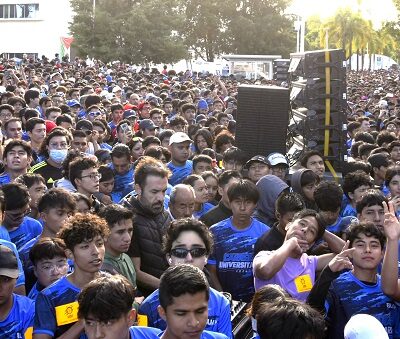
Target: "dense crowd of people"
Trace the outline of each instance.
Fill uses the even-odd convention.
[[[249,303],[247,316],[252,319],[252,338],[350,338],[400,338],[399,240],[400,236],[400,104],[399,73],[396,69],[347,73],[347,138],[348,160],[340,183],[327,179],[323,156],[316,150],[304,150],[297,167],[291,168],[286,155],[276,152],[249,157],[235,141],[238,86],[247,80],[193,72],[177,73],[166,66],[162,69],[137,69],[121,63],[106,64],[96,61],[90,66],[78,58],[70,62],[56,58],[52,60],[3,60],[0,66],[1,173],[0,178],[0,338],[176,338],[233,338],[230,306],[233,300]],[[275,82],[260,80],[256,84],[269,85]]]

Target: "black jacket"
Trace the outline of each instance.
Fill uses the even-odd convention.
[[[160,213],[155,214],[153,211],[143,206],[134,195],[129,200],[125,200],[124,203],[125,207],[129,208],[134,212],[133,223],[133,232],[132,241],[127,254],[131,257],[141,257],[141,270],[155,277],[160,278],[161,275],[168,267],[167,261],[162,251],[162,239],[166,229],[169,225],[171,221],[170,215],[164,210]],[[141,285],[139,281],[137,285]]]

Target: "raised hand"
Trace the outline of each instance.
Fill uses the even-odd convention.
[[[384,225],[384,231],[387,238],[391,240],[398,240],[400,236],[400,224],[398,219],[396,216],[395,211],[395,207],[392,201],[387,202],[389,203],[383,202],[384,212],[385,212]]]
[[[334,257],[329,263],[328,265],[332,272],[339,272],[345,269],[353,269],[353,266],[350,260],[351,257],[354,250],[354,248],[349,248],[350,241],[346,241],[346,242],[341,252]]]

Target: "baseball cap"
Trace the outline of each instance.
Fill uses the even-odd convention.
[[[131,109],[127,109],[129,110],[125,110],[123,114],[123,119],[126,119],[132,117],[137,117],[137,113],[133,110]]]
[[[139,126],[140,129],[150,129],[148,130],[156,129],[157,127],[152,120],[148,119],[145,119],[140,121]]]
[[[196,118],[196,123],[198,123],[202,122],[207,121],[206,116],[203,114],[199,114]]]
[[[81,107],[81,105],[79,101],[75,99],[73,99],[68,101],[67,100],[67,105],[70,107],[78,106]]]
[[[250,167],[251,164],[255,162],[260,162],[265,164],[269,166],[270,166],[270,164],[268,160],[265,156],[259,155],[255,155],[257,156],[253,156],[250,160],[249,159],[246,163],[244,167],[246,168]]]
[[[267,160],[270,164],[271,166],[275,166],[279,164],[283,164],[287,166],[289,166],[286,158],[283,154],[279,153],[275,152],[277,153],[272,153],[268,155]]]
[[[389,339],[388,335],[380,321],[379,321],[374,317],[370,315],[366,314],[357,314],[353,315],[347,323],[344,329],[344,339]]]
[[[112,93],[115,93],[119,91],[123,91],[122,90],[120,86],[114,86],[112,90]]]
[[[18,264],[17,259],[14,253],[11,249],[4,245],[0,245],[0,275],[15,279],[17,279],[19,275]]]
[[[200,99],[197,105],[198,109],[208,109],[208,104],[206,100],[202,99]]]
[[[171,145],[175,143],[181,143],[187,141],[192,142],[192,141],[186,133],[182,132],[175,132],[170,138],[169,145]]]

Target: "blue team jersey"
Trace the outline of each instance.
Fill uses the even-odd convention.
[[[102,149],[111,151],[112,150],[112,146],[107,143],[103,142],[104,143],[99,144],[101,150]]]
[[[0,244],[6,246],[12,250],[17,258],[18,264],[19,275],[17,279],[16,284],[17,288],[19,286],[25,285],[25,276],[22,263],[15,245],[10,241],[0,239]]]
[[[346,217],[350,216],[357,217],[357,212],[355,208],[349,203],[348,203],[342,211],[341,216],[342,217]]]
[[[230,339],[232,336],[232,331],[230,315],[230,305],[228,300],[219,292],[211,288],[210,289],[210,295],[208,303],[208,320],[205,329],[209,331],[217,332],[226,334]],[[157,328],[161,330],[165,330],[167,326],[166,322],[158,315],[157,307],[160,305],[159,300],[159,290],[157,289],[144,300],[139,309],[138,314],[147,316],[148,326]]]
[[[158,334],[162,333],[162,331],[158,329],[150,327],[134,326],[133,326],[129,328],[130,338],[133,339],[150,339],[157,338]]]
[[[185,178],[191,174],[192,174],[192,165],[193,167],[192,161],[188,160],[187,160],[184,166],[176,166],[170,161],[167,165],[168,169],[170,170],[172,174],[170,178],[169,179],[169,183],[173,186],[174,186],[182,182]]]
[[[331,325],[328,333],[330,338],[343,337],[344,326],[353,314],[368,314],[373,316],[381,322],[388,334],[390,338],[396,338],[399,315],[399,311],[398,307],[394,301],[383,293],[381,287],[381,277],[377,274],[377,283],[373,285],[366,284],[356,278],[350,270],[342,274],[331,283],[327,299],[327,315],[328,321]]]
[[[206,202],[205,204],[204,202],[200,211],[196,211],[193,213],[193,217],[196,219],[198,219],[205,214],[211,209],[215,206],[210,203]]]
[[[0,337],[3,339],[10,339],[25,338],[25,332],[31,332],[33,324],[35,309],[34,301],[24,296],[13,294],[13,305],[9,313],[5,319],[0,322]]]
[[[38,282],[36,282],[31,289],[28,295],[28,299],[29,298],[33,300],[37,300],[36,299],[39,293],[42,289],[41,287],[40,289]]]
[[[34,329],[33,334],[44,334],[49,335],[52,337],[58,337],[69,329],[77,320],[77,297],[80,291],[80,289],[69,282],[67,277],[63,277],[43,290],[37,295],[35,309]]]
[[[345,231],[349,226],[351,223],[356,222],[359,220],[355,217],[351,216],[347,216],[345,217],[339,217],[336,222],[337,223],[327,226],[326,229],[330,232],[339,235]]]
[[[212,226],[210,230],[213,235],[214,243],[214,249],[208,260],[208,264],[216,266],[217,274],[220,282],[224,291],[229,292],[234,300],[242,300],[246,302],[250,301],[254,293],[254,287],[252,267],[253,257],[254,245],[258,238],[270,228],[253,217],[250,226],[243,230],[239,230],[232,225],[232,217],[220,222]]]
[[[22,222],[18,228],[12,231],[9,231],[9,235],[12,241],[16,246],[19,251],[28,241],[38,236],[42,233],[42,225],[36,220],[30,217],[25,216]]]

